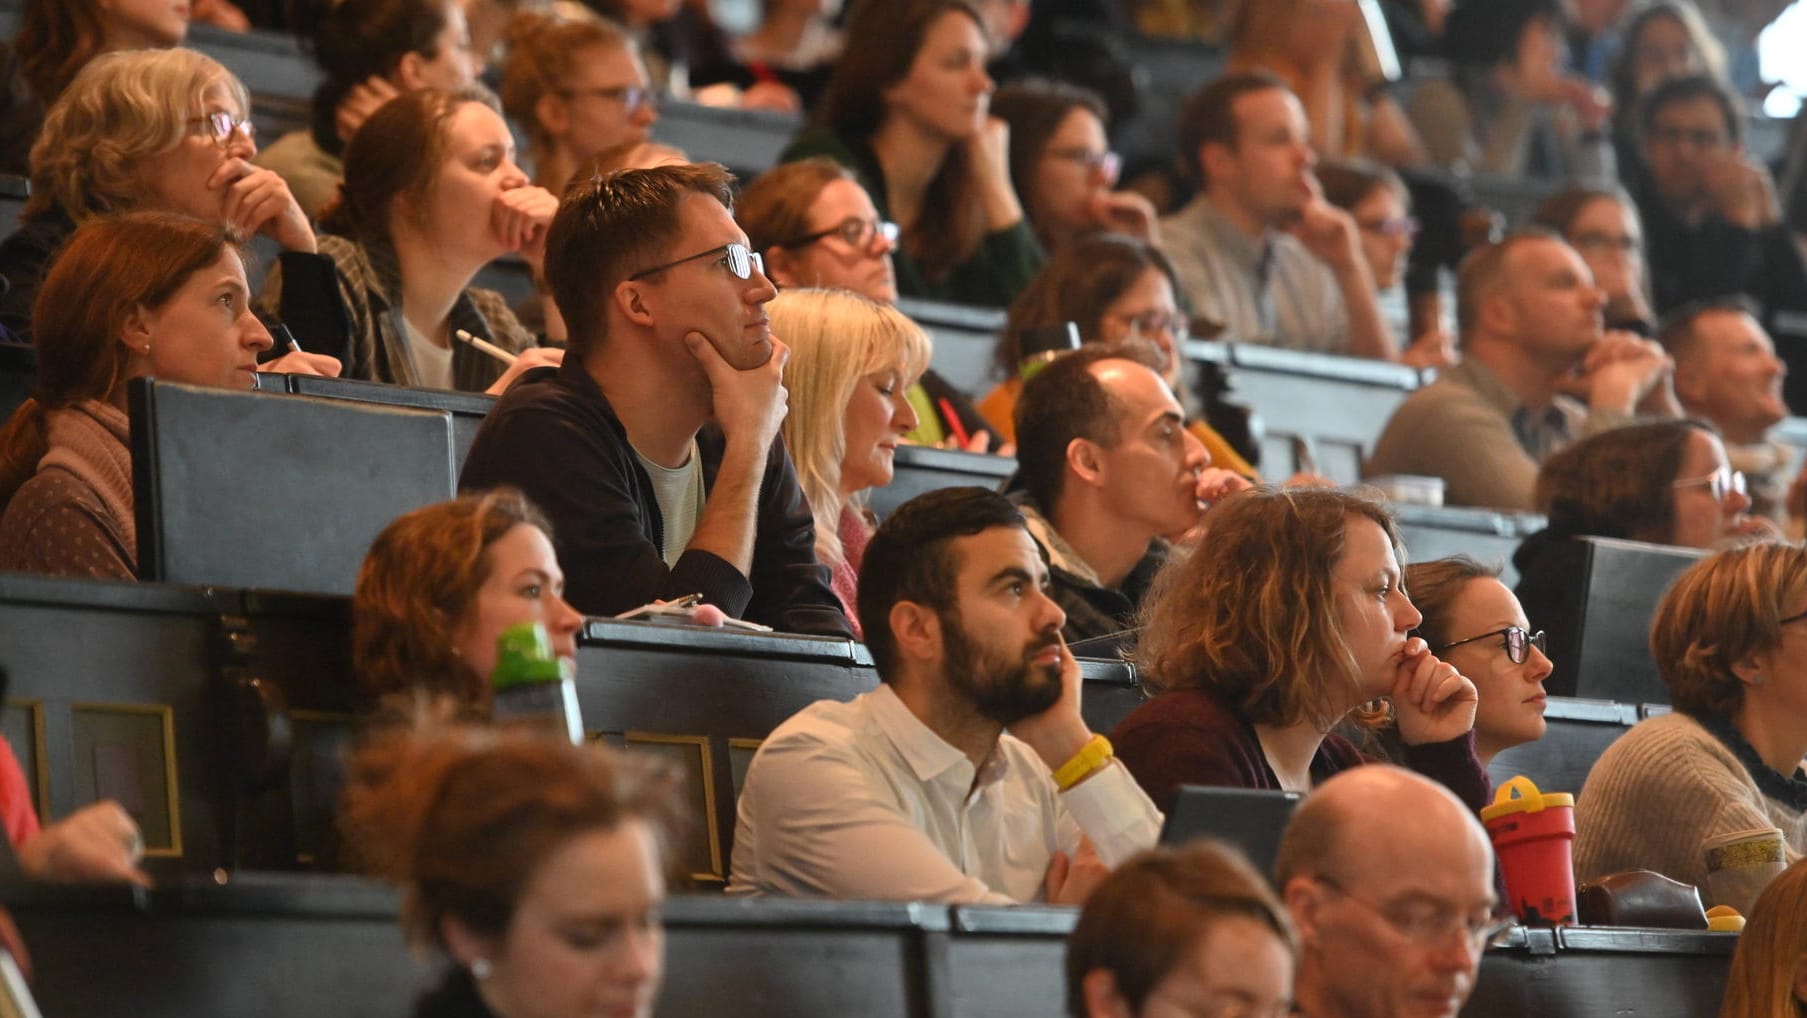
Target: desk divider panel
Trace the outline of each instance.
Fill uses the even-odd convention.
[[[35,955],[34,993],[45,1014],[65,1018],[130,1014],[137,1018],[313,1018],[388,1018],[407,1013],[412,995],[437,981],[440,961],[424,967],[407,954],[396,922],[397,896],[387,888],[352,877],[238,873],[223,885],[168,883],[153,891],[9,885],[0,892]],[[1042,1018],[1062,1012],[1064,939],[1076,915],[1075,910],[680,896],[668,900],[666,977],[656,1014],[667,1017],[734,1014],[843,1018]],[[1513,931],[1507,943],[1484,955],[1475,992],[1461,1013],[1468,1018],[1591,1018],[1608,1013],[1696,1018],[1717,1013],[1736,934],[1578,927]]]
[[[140,379],[131,382],[132,453],[141,579],[348,595],[370,541],[397,515],[453,496],[455,483],[448,413],[253,392],[232,392]]]
[[[1569,589],[1572,598],[1559,619],[1537,623],[1551,632],[1550,654],[1555,670],[1545,686],[1554,694],[1637,703],[1669,703],[1670,695],[1649,652],[1648,630],[1657,605],[1680,573],[1704,555],[1702,551],[1606,538],[1588,537],[1579,539],[1584,548],[1583,572]]]
[[[896,306],[929,334],[933,345],[932,365],[937,374],[976,401],[985,395],[998,380],[993,368],[993,357],[998,338],[1005,324],[1005,313],[1000,310],[903,296]]]
[[[147,871],[160,880],[181,872],[205,871],[222,864],[217,812],[220,802],[213,757],[215,716],[209,686],[214,670],[218,613],[231,607],[234,593],[0,573],[0,668],[8,678],[5,732],[36,791],[40,818],[48,823],[100,798],[115,798],[134,816],[147,837]]]
[[[1262,475],[1282,479],[1309,466],[1338,484],[1360,480],[1366,456],[1398,405],[1419,385],[1418,372],[1405,366],[1366,359],[1290,350],[1249,343],[1231,343],[1231,383],[1234,394],[1259,414],[1266,429],[1261,451]],[[1310,451],[1316,463],[1304,463],[1294,453],[1296,440]]]
[[[897,447],[894,458],[894,476],[889,485],[870,490],[868,506],[882,519],[899,506],[920,494],[948,487],[975,486],[998,492],[1016,471],[1016,461],[1012,458],[918,445],[905,445]]]
[[[439,412],[449,415],[451,426],[454,474],[460,470],[473,439],[484,418],[497,402],[497,397],[476,393],[399,386],[382,383],[309,375],[292,374],[283,376],[288,391],[294,394],[380,406]]]
[[[1591,768],[1608,746],[1642,718],[1638,705],[1599,700],[1588,700],[1551,696],[1545,709],[1546,731],[1544,738],[1500,751],[1489,767],[1489,776],[1496,788],[1517,774],[1530,777],[1543,791],[1580,793]]]
[[[1410,562],[1418,563],[1464,553],[1484,563],[1501,567],[1501,581],[1508,587],[1516,586],[1518,576],[1511,558],[1523,540],[1547,526],[1546,518],[1538,514],[1503,512],[1481,508],[1392,504],[1392,509],[1405,542]]]

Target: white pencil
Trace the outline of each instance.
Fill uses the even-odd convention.
[[[517,361],[517,356],[493,344],[462,329],[456,329],[453,334],[460,340],[503,363],[511,365]]]

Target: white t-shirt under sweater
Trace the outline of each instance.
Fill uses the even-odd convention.
[[[634,449],[634,454],[650,479],[663,522],[662,557],[668,567],[674,566],[693,536],[705,495],[703,473],[699,450],[693,438],[684,466],[668,469],[651,461]]]
[[[452,390],[456,388],[453,381],[453,353],[449,345],[443,348],[436,345],[403,316],[402,320],[413,358],[423,386],[437,389]]]
[[[1782,831],[1788,863],[1793,863],[1807,846],[1807,803],[1797,791],[1789,802],[1766,794],[1748,767],[1728,745],[1691,716],[1676,712],[1642,721],[1608,747],[1590,771],[1576,805],[1575,869],[1580,883],[1632,869],[1647,869],[1701,888],[1706,899],[1704,844],[1717,835],[1772,826]],[[1765,780],[1773,786],[1796,784],[1765,768]],[[1793,789],[1777,787],[1785,795]]]

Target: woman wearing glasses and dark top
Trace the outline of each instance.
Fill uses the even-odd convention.
[[[52,258],[78,226],[107,214],[137,209],[179,212],[231,230],[242,239],[261,234],[278,245],[278,262],[300,282],[289,300],[271,308],[292,330],[306,354],[291,351],[270,363],[266,371],[336,375],[347,336],[337,314],[330,262],[318,254],[314,230],[280,177],[249,162],[256,153],[247,90],[225,67],[199,52],[177,48],[106,53],[86,65],[50,110],[32,156],[32,195],[22,212],[20,229],[0,243],[0,273],[10,285],[0,296],[0,323],[21,339],[30,339],[32,308]]]
[[[1547,528],[1526,539],[1512,557],[1521,577],[1515,590],[1527,614],[1548,630],[1552,658],[1573,661],[1580,633],[1572,625],[1576,578],[1584,551],[1579,538],[1589,536],[1625,539],[1690,548],[1710,548],[1731,537],[1777,534],[1772,523],[1746,514],[1750,506],[1743,475],[1730,469],[1722,442],[1711,426],[1694,420],[1665,420],[1626,426],[1590,436],[1553,455],[1540,469],[1534,496],[1535,506],[1549,518]],[[1551,692],[1570,696],[1574,689],[1558,688]]]
[[[510,30],[510,57],[503,71],[500,92],[503,108],[526,134],[534,183],[558,196],[573,176],[589,172],[596,157],[610,149],[646,141],[658,117],[656,101],[636,43],[616,24],[599,19],[565,19],[549,14],[521,15]]]
[[[1541,738],[1546,730],[1544,681],[1552,671],[1543,630],[1533,630],[1513,592],[1500,580],[1498,570],[1466,556],[1458,556],[1408,565],[1405,571],[1405,586],[1423,618],[1416,631],[1430,649],[1475,683],[1478,699],[1474,727],[1474,748],[1481,765],[1486,768],[1501,750]]]
[[[1113,191],[1120,167],[1119,157],[1109,149],[1104,101],[1091,90],[1065,83],[1031,78],[1006,84],[993,98],[991,112],[1009,126],[1009,161],[1012,183],[1042,246],[1052,255],[1085,234],[1101,231],[1130,235],[1156,248],[1160,242],[1156,211],[1149,200],[1134,191]]]
[[[483,266],[507,253],[518,253],[538,277],[542,269],[547,231],[558,201],[543,188],[532,186],[514,160],[513,140],[491,94],[479,88],[455,92],[421,88],[393,99],[372,115],[345,150],[345,177],[339,198],[322,218],[321,250],[336,264],[338,294],[352,327],[345,376],[406,386],[501,393],[526,369],[559,363],[563,351],[538,347],[536,338],[515,316],[500,293],[470,286]],[[551,338],[563,340],[563,321],[544,297]],[[288,280],[273,272],[263,298],[286,291]],[[469,336],[514,358],[510,363],[462,337]]]
[[[901,224],[901,244],[894,256],[899,292],[905,295],[997,307],[1006,306],[1032,277],[1044,258],[1009,179],[1007,125],[988,114],[992,82],[984,69],[989,45],[980,15],[962,0],[896,0],[859,5],[848,27],[846,49],[862,58],[839,61],[821,107],[818,128],[797,139],[783,154],[786,160],[824,154],[851,168],[876,205],[880,217]]]
[[[1793,863],[1807,846],[1807,778],[1800,765],[1807,752],[1807,551],[1797,545],[1765,541],[1732,548],[1698,562],[1681,575],[1659,603],[1650,629],[1650,650],[1669,692],[1674,711],[1639,723],[1605,750],[1591,771],[1576,810],[1575,861],[1578,879],[1585,881],[1628,870],[1647,869],[1700,887],[1707,905],[1728,904],[1748,913],[1751,900],[1716,901],[1709,885],[1706,849],[1714,840],[1744,832],[1779,831],[1786,862]]]
[[[775,166],[751,182],[742,193],[733,210],[753,249],[762,253],[769,278],[781,288],[807,287],[849,289],[881,304],[894,304],[898,295],[894,260],[899,232],[896,224],[882,220],[869,194],[848,168],[826,157],[812,157]],[[917,444],[940,445],[950,442],[974,452],[1001,450],[1003,437],[992,430],[967,397],[931,369],[905,390],[920,423],[907,439]]]
[[[1257,487],[1224,500],[1212,510],[1207,549],[1164,569],[1145,602],[1142,633],[1134,658],[1145,684],[1159,694],[1130,714],[1111,735],[1115,750],[1156,804],[1166,809],[1181,784],[1307,791],[1341,771],[1370,762],[1352,743],[1331,730],[1352,714],[1378,725],[1390,706],[1408,766],[1443,783],[1473,809],[1485,804],[1490,788],[1473,743],[1477,695],[1475,685],[1410,632],[1422,621],[1402,586],[1400,537],[1386,507],[1361,496],[1328,488]]]

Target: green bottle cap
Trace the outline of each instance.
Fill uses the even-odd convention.
[[[497,661],[491,676],[492,687],[497,690],[540,683],[557,683],[565,677],[562,665],[553,652],[549,636],[543,624],[538,622],[523,622],[510,627],[497,638]]]

